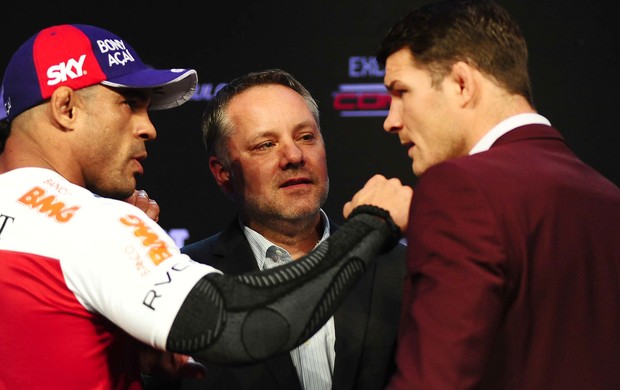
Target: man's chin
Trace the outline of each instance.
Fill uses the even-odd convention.
[[[129,185],[116,187],[112,188],[99,188],[93,189],[89,188],[92,192],[102,197],[120,200],[124,200],[132,196],[136,188],[134,183],[133,185]]]
[[[320,209],[314,205],[311,207],[293,207],[283,210],[282,214],[286,215],[290,220],[296,220],[303,221],[315,218],[319,215]]]

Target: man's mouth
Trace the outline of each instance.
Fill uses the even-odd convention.
[[[306,178],[300,178],[296,179],[291,179],[284,182],[280,187],[283,188],[292,186],[296,185],[305,184],[310,184],[313,182],[312,181]]]

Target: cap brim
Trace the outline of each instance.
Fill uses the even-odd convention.
[[[152,89],[150,110],[161,110],[179,106],[189,100],[195,91],[198,80],[196,71],[192,69],[173,69],[167,70],[143,69],[143,70],[129,74],[114,78],[113,80],[105,80],[100,83],[109,87],[124,88],[147,89]]]

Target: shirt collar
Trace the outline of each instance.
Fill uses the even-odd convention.
[[[550,121],[538,113],[524,113],[522,114],[514,115],[502,121],[495,126],[482,137],[471,150],[469,153],[471,155],[488,150],[497,139],[508,132],[520,126],[531,124],[542,124],[551,126]]]
[[[274,244],[268,240],[262,235],[254,230],[243,224],[242,220],[238,220],[241,227],[251,248],[258,265],[259,269],[263,270],[267,250]],[[317,243],[318,244],[329,237],[330,233],[330,224],[326,214],[321,208],[320,210],[321,219],[323,227],[323,234],[321,238]],[[282,247],[280,249],[286,252]]]

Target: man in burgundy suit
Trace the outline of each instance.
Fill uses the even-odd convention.
[[[406,282],[397,356],[397,370],[388,388],[392,390],[417,389],[620,389],[620,189],[575,156],[559,132],[534,109],[527,67],[527,46],[518,26],[503,8],[488,1],[449,1],[424,5],[398,21],[383,39],[377,57],[386,70],[384,81],[393,99],[384,126],[386,131],[397,135],[413,161],[412,170],[418,178],[410,211],[408,234],[408,278]]]

